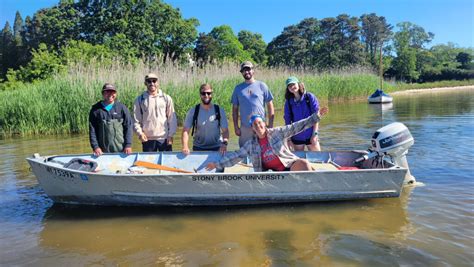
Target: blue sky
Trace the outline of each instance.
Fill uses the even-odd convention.
[[[462,47],[474,47],[474,0],[333,0],[241,0],[237,1],[219,0],[168,0],[164,2],[180,9],[185,18],[195,17],[202,23],[198,28],[199,32],[210,32],[213,27],[225,24],[231,26],[236,34],[241,30],[246,30],[261,33],[265,41],[268,42],[281,33],[284,27],[295,24],[308,17],[314,17],[318,19],[336,16],[343,13],[358,17],[365,13],[375,13],[380,16],[385,16],[390,24],[395,25],[400,22],[407,21],[414,23],[435,34],[435,37],[431,45],[450,42],[455,43]],[[0,25],[2,29],[7,19],[12,26],[16,10],[19,10],[23,18],[32,14],[39,9],[53,6],[59,2],[58,0],[0,0]]]

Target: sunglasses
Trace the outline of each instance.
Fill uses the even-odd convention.
[[[157,83],[157,79],[148,79],[150,80],[146,80],[146,83],[150,84],[155,83]]]
[[[212,95],[212,92],[202,92],[200,93],[202,97],[203,96],[208,95],[208,96]]]

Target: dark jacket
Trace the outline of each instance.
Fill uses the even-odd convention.
[[[120,152],[127,147],[131,147],[133,132],[133,122],[127,107],[118,101],[115,101],[113,106],[110,111],[105,110],[101,100],[92,106],[89,116],[89,131],[90,143],[93,150],[100,146],[103,152]]]

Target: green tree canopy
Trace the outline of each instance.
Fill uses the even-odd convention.
[[[215,60],[220,61],[226,60],[240,62],[251,58],[250,54],[244,50],[243,46],[235,35],[231,27],[227,25],[221,25],[213,28],[209,34],[201,34],[198,39],[196,45],[195,54],[197,61],[210,62]]]
[[[321,38],[320,31],[320,24],[318,20],[314,18],[306,18],[296,25],[291,25],[284,28],[281,34],[276,37],[269,43],[267,48],[268,60],[268,64],[271,66],[277,66],[284,65],[295,68],[304,67],[311,67],[314,65],[316,56],[316,42]]]
[[[249,53],[254,62],[258,64],[262,64],[266,62],[266,56],[265,51],[267,46],[261,34],[257,33],[253,33],[249,31],[243,30],[238,33],[238,39],[243,46],[243,49]]]
[[[361,25],[361,40],[364,45],[365,51],[369,58],[369,61],[375,66],[378,64],[377,55],[384,43],[388,41],[392,34],[392,28],[394,27],[387,23],[385,17],[381,16],[377,16],[374,12],[369,14],[364,14],[360,17]]]

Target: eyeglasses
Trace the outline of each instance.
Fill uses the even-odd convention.
[[[206,95],[211,96],[212,94],[212,92],[201,92],[201,94],[200,92],[201,96],[205,96]]]
[[[155,83],[157,83],[157,79],[149,79],[145,81],[147,82],[146,83],[150,84]]]

